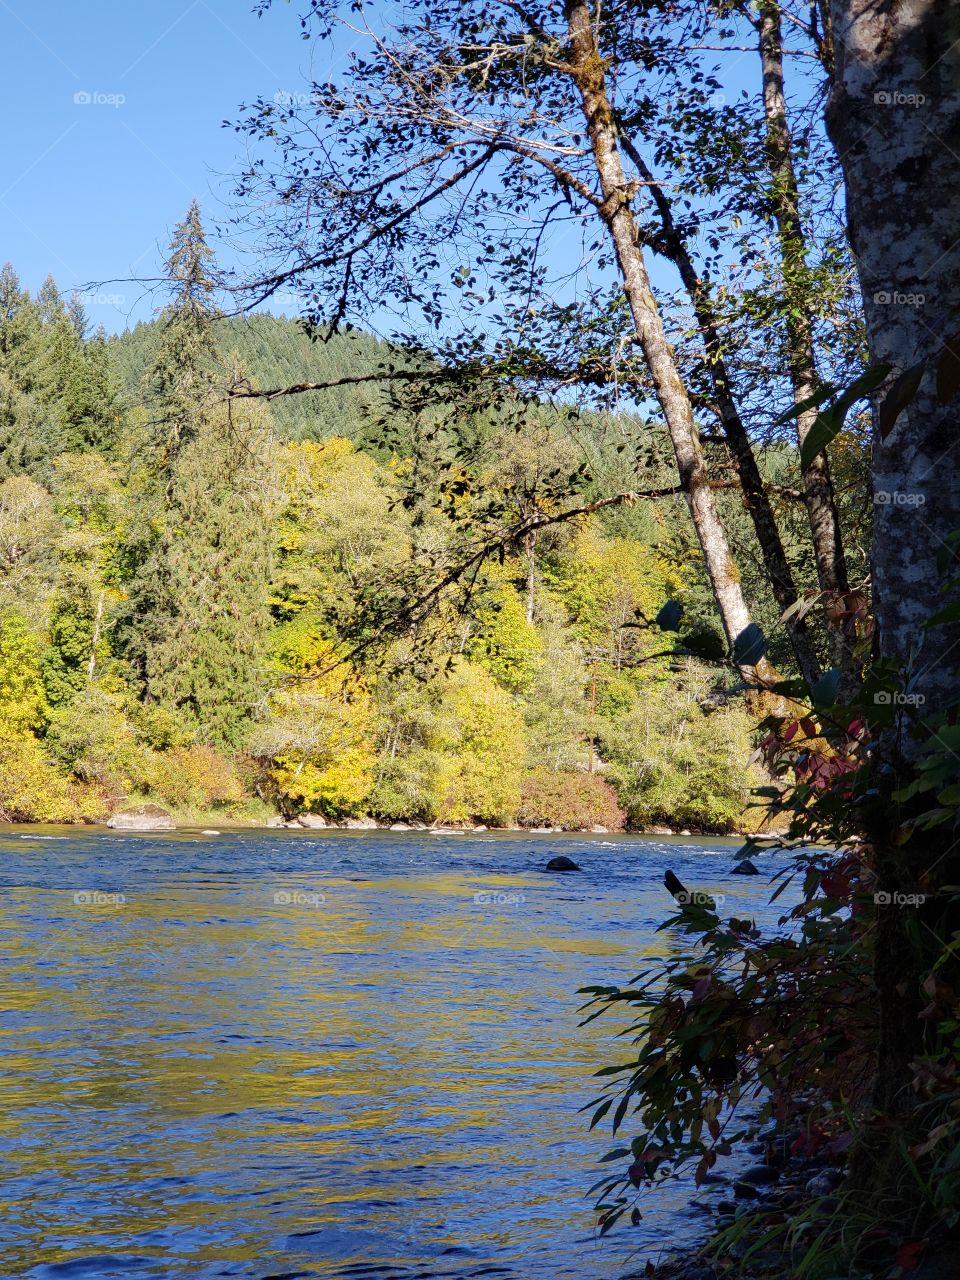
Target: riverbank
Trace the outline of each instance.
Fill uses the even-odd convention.
[[[247,810],[225,810],[221,808],[168,808],[147,802],[120,807],[100,821],[84,819],[73,825],[117,827],[124,830],[199,829],[271,830],[275,829],[325,831],[388,831],[396,833],[428,833],[457,835],[472,833],[539,835],[577,834],[606,835],[636,835],[656,837],[718,837],[743,840],[750,838],[762,842],[773,842],[784,832],[780,831],[751,832],[733,829],[672,827],[662,824],[640,827],[608,827],[601,824],[579,827],[555,825],[527,826],[519,824],[505,825],[411,821],[383,821],[367,815],[331,819],[311,812],[287,818],[259,804]],[[140,828],[134,819],[147,810],[152,820]]]

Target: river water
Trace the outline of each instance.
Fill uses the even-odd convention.
[[[259,831],[136,836],[93,829],[0,829],[0,1029],[3,1057],[0,1109],[0,1275],[44,1280],[155,1276],[178,1280],[344,1277],[362,1280],[497,1276],[522,1280],[614,1280],[703,1232],[705,1217],[689,1184],[669,1184],[647,1203],[643,1222],[598,1240],[586,1190],[604,1170],[596,1163],[612,1141],[577,1111],[599,1091],[591,1073],[626,1056],[614,1021],[578,1028],[579,986],[628,979],[680,939],[654,931],[671,906],[660,883],[668,865],[690,886],[725,894],[724,913],[772,918],[767,877],[729,877],[737,842],[689,838]],[[581,864],[580,874],[546,875],[540,868],[559,851]]]

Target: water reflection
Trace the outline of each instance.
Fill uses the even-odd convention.
[[[643,1259],[698,1228],[679,1189],[635,1230],[599,1244],[584,1193],[608,1139],[587,1133],[576,1108],[592,1096],[591,1072],[610,1058],[611,1023],[578,1030],[576,988],[586,982],[628,978],[672,940],[653,931],[666,906],[660,880],[666,864],[700,887],[725,890],[731,910],[746,915],[767,897],[764,884],[727,881],[731,849],[568,838],[562,847],[584,865],[583,875],[551,878],[538,870],[552,851],[541,839],[277,833],[137,838],[109,834],[30,831],[0,836],[4,1079],[1,1273],[29,1277],[131,1277],[427,1276],[618,1277],[630,1247]]]

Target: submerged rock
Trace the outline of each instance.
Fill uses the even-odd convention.
[[[578,871],[582,869],[571,859],[564,855],[559,855],[550,859],[546,865],[545,870],[549,872],[557,872]]]
[[[118,811],[108,821],[106,825],[111,829],[133,831],[166,831],[176,829],[171,814],[156,804],[149,803],[136,807]]]
[[[758,869],[750,859],[744,859],[732,869],[731,874],[746,875],[759,875],[760,873]]]

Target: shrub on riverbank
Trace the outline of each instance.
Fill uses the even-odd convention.
[[[594,826],[602,826],[611,831],[620,831],[624,826],[626,814],[620,807],[615,789],[597,774],[552,771],[539,769],[527,774],[521,785],[521,798],[517,819],[520,826],[533,828],[553,826],[569,830],[588,830]]]

